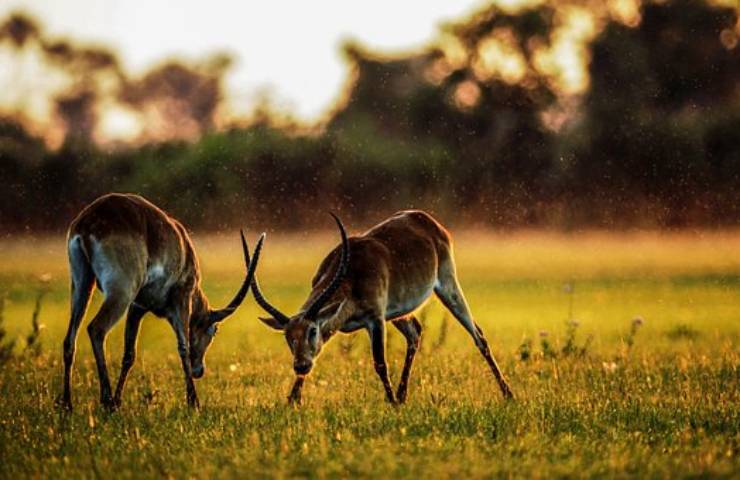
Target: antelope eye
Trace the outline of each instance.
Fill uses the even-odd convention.
[[[218,329],[215,325],[211,325],[207,330],[206,332],[208,335],[212,337],[215,336],[218,330]]]
[[[308,332],[308,336],[311,341],[315,341],[317,339],[318,333],[318,329],[315,327],[311,327]]]

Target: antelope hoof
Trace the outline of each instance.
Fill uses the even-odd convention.
[[[66,398],[62,395],[59,395],[55,400],[55,406],[63,411],[68,412],[72,412],[73,408],[72,403],[70,398]]]
[[[110,414],[110,413],[114,413],[118,410],[119,404],[118,404],[113,400],[109,400],[100,403],[105,411]]]
[[[513,401],[516,399],[515,398],[512,391],[511,390],[508,385],[504,384],[502,384],[501,386],[500,384],[501,390],[505,400],[509,401]]]

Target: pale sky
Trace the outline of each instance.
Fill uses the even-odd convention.
[[[339,96],[347,78],[348,66],[343,62],[339,46],[343,41],[352,38],[369,47],[388,53],[409,51],[420,47],[434,39],[440,22],[462,18],[481,6],[481,0],[434,0],[310,1],[270,0],[258,1],[190,0],[0,0],[0,19],[13,11],[24,11],[36,18],[49,35],[72,38],[79,42],[109,46],[117,51],[125,69],[134,74],[139,74],[166,58],[173,56],[187,60],[197,60],[217,51],[230,52],[236,60],[227,77],[227,95],[235,112],[246,113],[253,106],[259,92],[269,91],[279,107],[287,109],[306,121],[318,118]]]

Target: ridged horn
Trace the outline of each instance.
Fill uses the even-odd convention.
[[[339,265],[333,278],[329,284],[319,295],[306,311],[304,317],[308,319],[315,319],[321,309],[336,291],[339,287],[348,269],[350,252],[348,238],[344,227],[341,221],[335,214],[330,212],[336,222],[340,232],[342,243],[342,250]]]
[[[247,273],[244,281],[239,290],[229,304],[225,308],[218,310],[211,311],[210,318],[212,322],[218,322],[224,319],[233,313],[241,304],[248,292],[250,285],[254,279],[259,258],[262,247],[266,234],[262,233],[256,245],[254,252],[254,256],[251,261],[246,240],[243,231],[241,229],[240,234]]]
[[[287,325],[290,319],[291,318],[284,314],[271,304],[267,300],[260,289],[256,275],[254,275],[251,282],[251,286],[254,297],[259,306],[276,320],[281,325]]]

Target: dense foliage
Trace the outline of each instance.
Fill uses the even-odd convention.
[[[229,61],[217,60],[209,71],[168,64],[135,81],[124,77],[111,57],[65,49],[91,76],[114,70],[121,83],[119,99],[138,108],[161,107],[166,113],[163,122],[173,128],[180,120],[191,139],[150,142],[135,148],[100,150],[89,137],[95,93],[80,87],[57,102],[57,111],[68,132],[62,148],[52,151],[9,118],[0,124],[0,229],[62,229],[83,204],[108,190],[141,192],[194,227],[213,229],[260,222],[283,229],[325,224],[324,211],[333,209],[358,222],[371,221],[401,208],[422,207],[453,221],[497,226],[594,227],[629,227],[735,226],[740,223],[740,49],[737,36],[738,10],[691,0],[644,3],[638,25],[628,26],[610,17],[588,45],[590,87],[582,96],[565,98],[550,77],[536,68],[536,47],[552,40],[558,9],[548,3],[512,14],[490,6],[462,23],[445,26],[444,33],[458,45],[457,59],[437,47],[406,57],[385,58],[350,43],[344,49],[356,75],[345,102],[337,108],[320,133],[300,134],[265,117],[246,126],[215,128],[213,120],[220,97],[220,78]],[[514,82],[495,74],[481,73],[481,47],[492,38],[504,38],[520,52],[525,72]],[[26,30],[16,25],[14,39],[40,34],[26,25]],[[563,125],[544,121],[560,114],[566,115]],[[58,55],[59,46],[43,44],[50,55]]]

